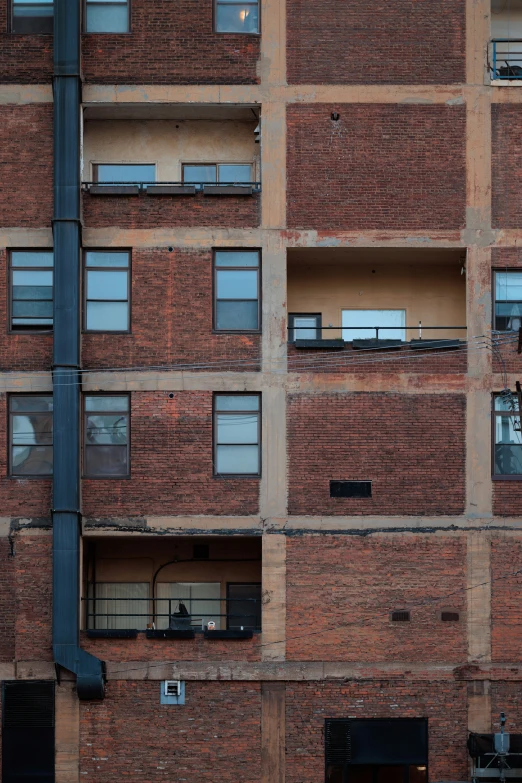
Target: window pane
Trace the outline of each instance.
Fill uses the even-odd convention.
[[[13,317],[30,319],[31,318],[45,318],[50,319],[52,324],[53,308],[53,301],[30,301],[22,300],[20,301],[13,301],[12,307]]]
[[[507,411],[518,410],[518,398],[514,393],[509,400],[499,396],[494,397],[495,403],[495,411]]]
[[[218,182],[223,183],[247,183],[251,182],[251,165],[225,165],[221,164],[218,166],[219,172]]]
[[[218,3],[217,9],[216,30],[222,32],[256,33],[259,31],[258,22],[258,10],[257,6],[249,4],[231,4],[227,3]]]
[[[88,251],[85,255],[85,260],[86,266],[103,267],[129,267],[129,252],[106,252]]]
[[[216,183],[216,165],[194,165],[190,164],[183,166],[183,176],[184,182],[193,183]]]
[[[17,17],[46,17],[53,16],[53,3],[45,2],[38,2],[38,0],[32,0],[32,2],[18,3],[15,2],[13,6],[13,14]]]
[[[125,33],[129,31],[128,22],[128,13],[127,6],[119,3],[95,3],[97,4],[87,3],[86,26],[86,32],[93,33],[107,32],[118,33]]]
[[[228,302],[218,301],[216,304],[216,328],[223,330],[254,330],[259,328],[259,311],[257,300],[244,302],[240,301]]]
[[[257,299],[258,291],[258,275],[257,271],[248,271],[232,270],[228,271],[222,270],[217,271],[217,299]]]
[[[115,411],[119,412],[124,411],[128,411],[129,405],[129,398],[126,396],[98,396],[85,396],[85,411],[104,411],[111,412]]]
[[[127,271],[87,271],[87,299],[116,300],[125,301],[128,297],[128,286],[127,288],[128,275]]]
[[[497,302],[495,308],[495,329],[503,331],[518,331],[522,324],[522,303],[507,303]]]
[[[124,415],[90,415],[87,417],[86,430],[86,443],[93,445],[125,445],[127,442],[127,417],[125,413]]]
[[[495,445],[495,474],[506,475],[518,475],[522,474],[522,445],[505,445]]]
[[[150,619],[149,587],[149,583],[96,583],[94,597],[91,585],[90,587],[88,609],[88,628],[107,629],[145,629]]]
[[[11,265],[14,267],[23,266],[27,266],[31,267],[36,266],[52,267],[54,260],[52,251],[47,252],[20,251],[11,251]]]
[[[318,320],[316,316],[304,317],[299,317],[295,316],[293,320],[294,328],[294,339],[317,339],[317,324]]]
[[[21,285],[13,286],[13,300],[24,300],[28,301],[33,300],[46,301],[50,301],[52,308],[53,290],[52,286],[41,286]]]
[[[343,783],[343,766],[328,766],[326,774],[326,783]]]
[[[522,302],[522,272],[495,272],[496,292],[496,301],[517,301]]]
[[[183,622],[182,618],[171,617],[172,622],[170,626],[175,629],[177,623],[181,621],[180,625],[199,627],[205,626],[212,619],[216,624],[217,629],[221,628],[221,583],[158,583],[156,595],[159,600],[156,603],[156,610],[158,617],[158,628],[169,628],[169,616],[179,612],[179,603],[183,602],[190,616]]]
[[[19,8],[13,7],[12,30],[13,33],[22,34],[52,34],[54,26],[53,13],[53,5],[49,5],[39,8],[34,7]]]
[[[350,341],[357,339],[376,338],[376,327],[400,327],[392,329],[379,328],[379,339],[390,339],[405,340],[405,330],[401,327],[405,327],[405,310],[350,310],[342,310],[343,340]],[[358,327],[348,329],[347,327]]]
[[[106,476],[128,475],[127,456],[127,446],[105,445],[107,446],[93,446],[87,445],[85,448],[85,473],[89,475]]]
[[[101,183],[112,183],[110,182],[138,184],[145,182],[155,182],[155,164],[98,164],[95,169],[97,173],[97,181]]]
[[[496,416],[495,429],[495,442],[505,444],[518,444],[522,445],[522,433],[514,428],[515,424],[518,428],[520,426],[518,417],[504,415],[502,416]]]
[[[48,326],[52,327],[53,323],[53,318],[40,318],[42,319],[33,318],[29,319],[25,318],[20,318],[12,318],[12,327],[21,326]]]
[[[10,407],[13,412],[17,412],[21,411],[28,412],[52,412],[53,408],[53,398],[49,396],[12,396],[10,399]]]
[[[52,414],[48,414],[27,416],[28,415],[12,415],[12,444],[17,445],[40,444],[52,444]]]
[[[228,584],[228,603],[227,607],[228,621],[228,629],[242,627],[248,629],[261,630],[261,584]]]
[[[259,395],[217,395],[215,399],[215,406],[216,410],[224,411],[229,410],[233,411],[242,410],[255,411],[259,410]]]
[[[217,448],[216,472],[222,474],[259,474],[259,446],[218,445]]]
[[[221,444],[258,444],[258,415],[241,414],[237,415],[231,414],[217,414],[217,442]]]
[[[215,251],[215,264],[218,268],[219,266],[232,267],[257,267],[259,264],[259,253],[256,251],[242,251],[238,252],[224,251]]]
[[[53,457],[52,445],[47,446],[34,446],[30,447],[18,446],[13,446],[12,451],[12,473],[15,475],[52,475]]]
[[[128,304],[115,302],[87,302],[86,313],[86,329],[100,331],[128,331]]]
[[[12,274],[13,284],[15,286],[19,285],[24,286],[53,286],[53,271],[31,271],[13,270]]]

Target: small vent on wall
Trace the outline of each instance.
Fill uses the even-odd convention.
[[[446,622],[458,622],[460,618],[459,612],[450,610],[445,610],[441,612],[441,621]]]
[[[410,622],[410,612],[406,610],[397,610],[391,612],[390,618],[392,622]]]
[[[330,497],[335,498],[372,498],[372,481],[332,481],[330,483]]]
[[[197,559],[201,560],[205,559],[209,559],[209,544],[193,544],[193,559]]]

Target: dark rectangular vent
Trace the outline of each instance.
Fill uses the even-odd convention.
[[[330,481],[330,497],[335,498],[372,498],[372,481]]]
[[[348,764],[351,760],[351,745],[350,720],[326,720],[325,733],[326,757],[326,763],[330,765]]]
[[[410,622],[410,612],[406,610],[391,611],[391,622]]]
[[[193,544],[193,558],[202,560],[205,559],[209,559],[209,544]]]
[[[460,618],[459,612],[453,611],[441,611],[441,620],[444,622],[458,622]]]
[[[13,682],[4,682],[3,693],[3,728],[52,728],[54,724],[54,682],[17,681]]]

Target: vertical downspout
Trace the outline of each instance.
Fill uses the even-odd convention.
[[[80,0],[54,0],[54,210],[53,227],[54,249],[54,342],[53,375],[54,461],[53,480],[53,646],[55,663],[77,674],[77,691],[80,699],[101,699],[104,695],[104,669],[102,661],[79,648],[80,593],[79,589],[80,517],[80,268],[81,225],[80,220],[80,121],[81,99],[80,60]]]

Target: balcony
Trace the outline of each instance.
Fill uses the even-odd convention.
[[[405,372],[466,372],[466,290],[465,263],[460,251],[379,250],[361,249],[327,250],[290,250],[288,257],[288,310],[289,372],[350,372],[391,370]]]
[[[520,85],[522,78],[522,0],[491,0],[491,33],[492,37],[489,50],[489,68],[492,81],[502,84],[513,82]]]
[[[84,160],[82,176],[83,203],[85,224],[92,227],[130,227],[147,228],[165,226],[208,226],[253,227],[259,224],[260,163],[259,148],[259,110],[251,107],[136,105],[138,106],[88,107],[84,112]]]

